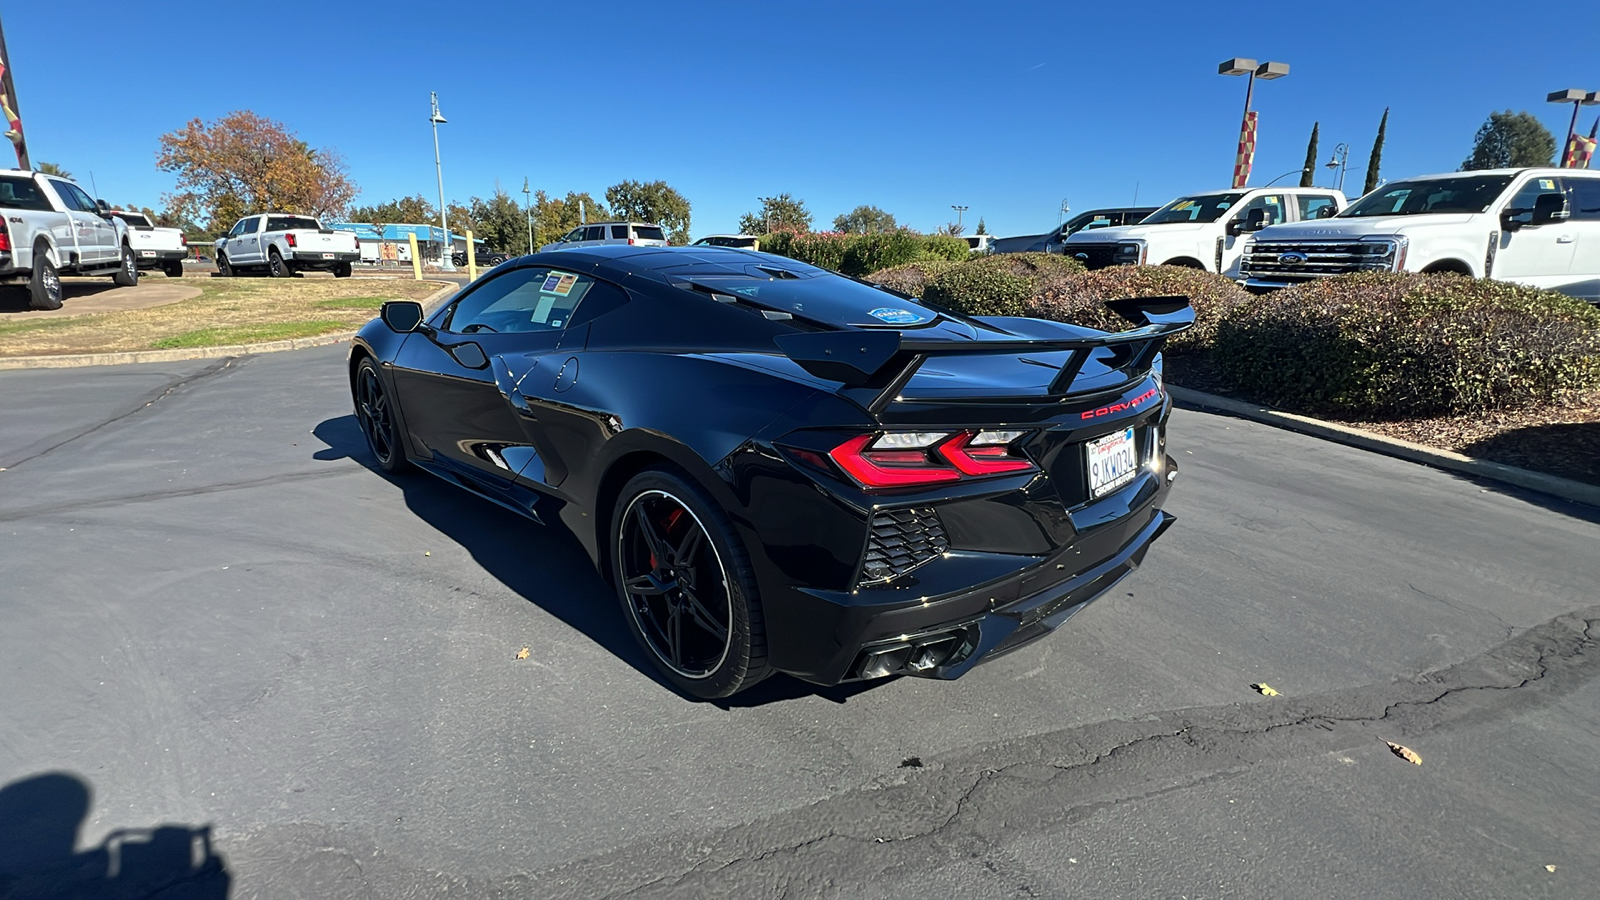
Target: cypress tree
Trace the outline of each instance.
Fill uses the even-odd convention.
[[[1385,138],[1387,118],[1390,109],[1386,108],[1382,117],[1370,158],[1363,189],[1363,195],[1377,189],[1380,179],[1379,174],[1381,166],[1382,151]]]
[[[1314,174],[1317,162],[1319,135],[1319,123],[1314,123],[1308,146],[1305,163],[1299,182],[1299,187],[1313,187]]]

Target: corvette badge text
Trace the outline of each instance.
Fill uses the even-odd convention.
[[[1132,409],[1157,396],[1159,391],[1153,388],[1129,401],[1102,407],[1081,413],[1080,418],[1086,420],[1092,419]]]

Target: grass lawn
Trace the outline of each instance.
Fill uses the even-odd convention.
[[[202,294],[197,298],[152,308],[5,323],[0,318],[0,356],[70,354],[233,345],[304,337],[353,330],[374,317],[383,302],[390,299],[423,299],[445,285],[399,278],[394,280],[307,278],[280,280],[262,278],[194,279]]]

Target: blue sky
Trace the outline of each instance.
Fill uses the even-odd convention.
[[[695,235],[730,231],[759,196],[788,191],[805,201],[821,225],[858,204],[873,203],[923,231],[953,220],[952,204],[966,205],[969,232],[979,216],[999,235],[1052,228],[1063,197],[1078,211],[1133,202],[1159,204],[1178,194],[1228,186],[1246,80],[1215,75],[1217,62],[1235,55],[1290,62],[1289,77],[1256,85],[1261,137],[1253,184],[1300,167],[1313,120],[1321,122],[1321,160],[1341,141],[1352,147],[1346,193],[1358,193],[1380,115],[1392,107],[1383,170],[1387,178],[1455,169],[1468,153],[1473,133],[1492,109],[1528,109],[1560,136],[1571,110],[1544,102],[1547,92],[1568,87],[1600,89],[1600,4],[1568,4],[1523,15],[1502,3],[1274,4],[1258,8],[1192,3],[768,3],[600,2],[209,4],[157,16],[146,5],[87,0],[65,24],[55,3],[0,3],[32,158],[60,163],[112,202],[156,206],[173,181],[153,165],[161,133],[244,108],[282,121],[312,145],[340,150],[367,203],[417,192],[437,201],[427,92],[440,94],[445,186],[451,199],[489,195],[498,183],[519,197],[524,175],[546,191],[601,191],[621,179],[664,179],[691,199]],[[1585,131],[1600,107],[1584,111]]]

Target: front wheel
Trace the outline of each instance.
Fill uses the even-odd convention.
[[[138,284],[139,272],[134,255],[130,248],[124,245],[121,249],[121,261],[118,269],[113,278],[115,284],[119,286],[134,286]]]
[[[377,366],[372,357],[365,357],[358,366],[353,389],[353,399],[358,422],[379,467],[385,472],[397,474],[406,470],[410,465],[397,428],[393,404],[389,397]]]
[[[33,267],[29,283],[30,308],[37,310],[51,310],[60,309],[63,304],[63,290],[58,271],[45,250],[41,247],[34,251]]]
[[[613,509],[610,543],[612,574],[629,629],[659,671],[681,691],[702,699],[729,697],[769,675],[764,621],[750,560],[724,511],[701,489],[674,470],[648,469],[629,480]]]
[[[218,254],[216,263],[217,267],[217,273],[219,277],[233,277],[234,271],[226,256],[222,254]]]
[[[268,271],[271,278],[285,278],[292,275],[292,271],[287,263],[283,260],[281,256],[276,250],[269,251]]]

